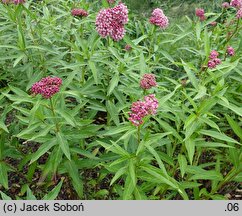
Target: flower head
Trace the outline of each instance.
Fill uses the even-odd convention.
[[[218,58],[219,54],[216,50],[212,50],[210,53],[209,57],[210,61],[209,59],[207,66],[209,66],[207,67],[211,69],[216,67],[217,65],[221,64],[221,60]]]
[[[218,58],[213,58],[215,59],[210,59],[208,62],[208,68],[212,69],[216,67],[217,65],[221,64],[221,60]]]
[[[214,21],[209,24],[212,26],[216,26],[218,24],[216,23],[218,22]]]
[[[235,49],[234,51],[233,47],[229,46],[227,48],[227,54],[230,56],[234,56],[235,54]]]
[[[151,24],[153,24],[157,26],[158,26],[163,29],[168,27],[169,23],[169,20],[168,19],[163,12],[162,9],[157,8],[153,10],[152,15],[149,20]]]
[[[48,77],[43,78],[38,82],[37,82],[32,85],[31,92],[35,94],[41,94],[42,96],[43,97],[47,99],[52,97],[52,96],[58,92],[59,92],[59,87],[60,87],[62,83],[62,79],[58,77],[52,77],[48,76]]]
[[[237,19],[241,19],[242,17],[242,7],[237,11],[236,16]]]
[[[17,4],[21,4],[25,3],[25,0],[13,0],[13,3],[17,5]]]
[[[72,17],[73,16],[85,17],[88,16],[88,12],[83,9],[75,8],[71,10]]]
[[[218,57],[219,55],[219,54],[216,50],[212,50],[210,53],[210,54],[209,58],[212,59],[214,59]]]
[[[158,101],[155,96],[154,94],[150,94],[150,95],[144,97],[144,99],[146,103],[147,110],[149,114],[155,115],[157,111],[158,105]]]
[[[195,11],[196,16],[197,16],[199,17],[204,16],[204,9],[199,8],[198,7]]]
[[[121,40],[124,36],[125,32],[124,25],[127,24],[128,20],[128,11],[127,6],[122,3],[119,3],[118,5],[113,8],[102,9],[98,14],[96,18],[96,29],[99,34],[101,37],[105,37],[110,36],[113,40],[117,41]]]
[[[150,94],[152,95],[145,96],[144,101],[141,101],[133,102],[131,107],[131,111],[129,114],[129,119],[134,126],[138,126],[142,124],[143,122],[143,118],[148,115],[155,115],[157,111],[158,105],[158,100],[156,99],[154,94]]]
[[[214,60],[212,59],[213,60],[209,60],[208,63],[208,68],[212,69],[216,67],[216,64]]]
[[[204,9],[200,8],[197,8],[195,11],[196,16],[199,17],[200,21],[204,21],[206,18],[205,14]]]
[[[125,50],[128,51],[130,51],[132,49],[131,45],[127,44],[125,46]]]
[[[230,7],[230,6],[229,2],[223,2],[222,5],[222,7],[226,9]]]
[[[2,0],[3,5],[4,4],[7,4],[12,3],[12,0]]]
[[[13,3],[16,4],[16,5],[25,3],[25,0],[2,0],[2,3],[7,4]]]
[[[155,75],[151,74],[144,74],[141,80],[140,81],[140,87],[143,89],[150,89],[151,87],[155,87],[157,85],[155,77]]]
[[[230,4],[232,7],[241,8],[242,6],[242,0],[231,0]]]
[[[138,126],[142,124],[143,122],[143,118],[148,115],[148,112],[146,107],[146,103],[142,101],[138,101],[133,103],[132,102],[131,111],[129,114],[130,118],[129,119],[133,125]]]

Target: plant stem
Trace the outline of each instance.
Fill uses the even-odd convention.
[[[137,129],[138,140],[138,144],[140,144],[140,129],[141,129],[139,125]]]
[[[219,191],[218,190],[220,189],[228,182],[236,176],[241,172],[242,172],[242,169],[240,169],[236,171],[236,169],[234,166],[230,171],[225,177],[223,181],[220,182],[216,189],[217,190],[212,193]]]
[[[235,30],[227,40],[225,44],[226,46],[228,43],[236,33],[238,29],[239,25],[239,21],[241,20],[237,19],[236,27]]]
[[[53,103],[52,98],[50,98],[50,106],[52,107],[50,107],[53,114],[53,117],[56,118],[56,115]],[[59,132],[60,128],[59,130],[59,126],[58,121],[57,123],[55,118],[54,122],[55,120],[56,132]]]
[[[227,54],[227,48],[226,47],[229,42],[232,38],[237,32],[239,28],[238,29],[239,25],[239,21],[241,20],[237,19],[236,27],[234,31],[227,40],[224,47],[225,51],[224,56],[224,62],[226,60]]]

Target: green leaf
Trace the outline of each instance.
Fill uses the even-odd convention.
[[[16,87],[9,85],[9,87],[11,90],[12,91],[17,95],[23,97],[25,97],[30,98],[30,97],[27,93],[20,89]]]
[[[123,39],[126,43],[126,44],[131,45],[132,48],[136,48],[136,45],[132,42],[134,41],[131,41],[127,34],[126,34]]]
[[[110,7],[109,6],[109,4],[107,0],[102,0],[102,6],[106,8]]]
[[[213,148],[223,147],[226,148],[235,148],[232,146],[221,143],[213,142],[209,142],[203,141],[205,142],[196,142],[196,146],[198,147]]]
[[[167,52],[163,50],[158,51],[168,60],[172,63],[174,63],[175,62],[171,55]]]
[[[129,173],[128,173],[132,181],[131,181],[134,187],[136,186],[136,181],[137,181],[136,177],[136,173],[135,168],[136,170],[134,162],[131,158],[129,161]]]
[[[127,157],[129,156],[129,153],[126,151],[120,146],[115,143],[116,142],[111,141],[112,143],[112,145],[110,145],[106,143],[100,141],[96,141],[101,145],[107,150],[122,156]]]
[[[201,38],[201,22],[197,22],[196,27],[195,25],[196,31],[196,35],[198,43],[199,42]]]
[[[74,127],[76,126],[76,122],[73,116],[72,116],[66,111],[60,109],[56,109],[56,112],[62,116],[68,124],[69,124]]]
[[[95,83],[96,84],[98,84],[99,83],[98,78],[98,73],[95,63],[91,61],[88,61],[88,64],[92,72]]]
[[[203,117],[199,116],[199,120],[200,120],[211,127],[211,128],[218,129],[216,130],[220,131],[220,129],[218,125],[213,121],[207,118],[208,117]]]
[[[99,158],[94,156],[93,154],[85,150],[79,149],[81,148],[71,148],[70,151],[84,156],[90,159],[95,160],[99,160]]]
[[[137,45],[142,41],[148,37],[148,35],[143,35],[138,38],[134,40],[133,41],[134,44]]]
[[[83,198],[83,182],[80,177],[79,171],[75,163],[73,162],[75,161],[67,161],[65,164],[66,169],[70,176],[72,180],[72,184],[76,191],[79,197],[79,198]]]
[[[17,133],[17,137],[22,138],[26,135],[28,135],[34,133],[35,129],[36,129],[42,125],[42,123],[41,122],[37,122],[37,123],[30,125],[29,126],[29,127],[23,130],[18,134]]]
[[[149,145],[148,146],[148,142],[144,144],[146,145],[145,146],[149,151],[155,158],[157,162],[158,163],[160,168],[167,177],[168,175],[166,169],[163,162],[161,160],[157,152],[156,152],[154,148]]]
[[[205,27],[204,34],[204,44],[205,52],[206,56],[209,56],[210,50],[210,39],[209,41],[210,38],[208,32],[207,27]]]
[[[162,173],[157,172],[157,168],[155,168],[149,165],[150,166],[140,166],[141,169],[148,173],[152,176],[159,180],[160,182],[168,185],[175,189],[178,189],[178,186],[176,185],[164,176],[160,174]]]
[[[172,132],[172,135],[176,137],[178,140],[182,142],[183,140],[181,136],[179,135],[177,131],[166,122],[160,119],[161,118],[153,117],[159,124],[162,128],[164,130],[168,132]]]
[[[53,189],[47,194],[41,199],[43,200],[55,200],[59,193],[63,183],[63,181],[62,179],[54,189]]]
[[[190,68],[191,68],[189,65],[182,60],[181,60],[185,71],[186,71],[187,74],[189,79],[194,87],[198,90],[199,90],[198,83],[197,79],[195,75],[191,70]]]
[[[27,198],[26,196],[27,200],[38,200],[36,198],[33,194],[28,185],[27,188]]]
[[[55,145],[56,145],[56,139],[54,139],[54,140],[46,142],[47,143],[42,144],[38,150],[34,153],[32,154],[30,164],[31,164],[37,160],[48,151]]]
[[[132,194],[135,188],[132,182],[132,180],[129,174],[126,178],[125,183],[123,195],[123,198],[121,199],[126,200],[130,200],[132,198]]]
[[[226,115],[225,116],[229,124],[233,130],[236,135],[242,140],[242,130],[238,123],[231,118],[230,116]]]
[[[5,132],[9,133],[8,129],[2,120],[0,120],[0,128],[4,130]]]
[[[182,178],[183,178],[186,171],[187,163],[186,157],[183,155],[179,154],[178,156],[178,160],[179,166],[181,172]]]
[[[230,103],[227,104],[225,101],[221,100],[217,102],[222,106],[226,107],[234,112],[240,116],[242,116],[242,108],[240,107],[235,106],[234,104]]]
[[[123,167],[117,171],[112,179],[110,183],[110,185],[113,185],[122,175],[126,174],[127,171],[127,167]]]
[[[119,114],[116,106],[109,100],[107,100],[106,103],[106,107],[110,117],[110,119],[114,121],[114,122],[118,127],[119,123]]]
[[[2,199],[3,200],[12,200],[12,198],[8,196],[4,193],[1,191],[0,192]]]
[[[57,141],[66,157],[70,160],[71,160],[70,152],[69,147],[69,145],[67,141],[63,135],[62,133],[58,132],[57,135]]]
[[[240,143],[233,139],[222,133],[217,132],[212,130],[200,130],[199,133],[205,135],[221,140],[232,143],[240,144]]]
[[[195,151],[195,143],[193,139],[190,138],[185,141],[185,146],[187,151],[190,164],[192,165],[193,161],[193,159]]]
[[[209,171],[205,171],[205,170],[201,172],[194,175],[190,178],[188,179],[191,180],[212,180],[221,181],[223,180],[223,176],[221,175],[222,174],[213,170]]]
[[[115,73],[109,84],[108,91],[107,92],[107,96],[111,95],[111,94],[117,85],[118,85],[120,77],[119,78],[119,73]]]
[[[204,99],[200,105],[197,110],[197,112],[199,115],[206,114],[211,108],[215,106],[218,101],[218,99],[214,97],[208,99]]]
[[[185,135],[185,140],[189,139],[201,124],[200,121],[193,121],[190,126],[186,128]]]
[[[40,137],[46,137],[49,133],[52,128],[54,128],[54,125],[49,125],[47,126],[42,130],[38,133],[31,135],[33,136],[29,139],[28,140],[30,141],[35,140]]]
[[[2,184],[2,186],[6,189],[8,189],[8,178],[7,169],[8,171],[7,167],[4,162],[0,162],[0,184]]]
[[[199,85],[198,93],[193,99],[193,100],[197,100],[205,96],[206,96],[207,88],[204,86]]]
[[[144,56],[143,52],[141,50],[140,57],[140,64],[139,62],[140,70],[140,74],[143,75],[143,74],[147,73],[147,67]]]
[[[102,133],[102,135],[107,136],[112,136],[119,133],[123,133],[121,132],[132,130],[134,127],[130,125],[124,124],[126,125],[120,125],[117,127],[118,126],[107,128],[108,129],[103,132],[105,133]]]
[[[108,49],[112,54],[115,58],[123,64],[125,64],[125,60],[124,62],[123,60],[119,54],[118,54],[117,50],[113,47],[108,47]]]

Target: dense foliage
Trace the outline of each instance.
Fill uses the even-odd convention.
[[[232,192],[241,187],[242,177],[242,131],[241,127],[242,111],[242,66],[241,62],[242,46],[241,22],[242,12],[239,6],[226,6],[217,1],[202,8],[205,1],[200,1],[200,5],[189,4],[188,0],[175,5],[175,1],[153,1],[150,9],[141,13],[135,10],[135,2],[125,1],[122,5],[116,1],[96,0],[98,1],[46,0],[40,1],[28,0],[24,1],[1,1],[0,6],[0,114],[0,192],[2,199],[177,199],[228,199],[232,197]],[[189,7],[188,14],[182,13],[177,7]]]

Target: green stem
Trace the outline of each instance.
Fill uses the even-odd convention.
[[[227,55],[227,48],[226,47],[229,42],[237,32],[239,28],[237,27],[239,27],[239,23],[240,19],[237,19],[236,27],[234,31],[227,40],[224,46],[225,51],[224,54],[224,59],[223,59],[225,62]]]
[[[240,19],[237,19],[236,27],[235,30],[227,40],[225,44],[226,46],[228,43],[237,32],[239,25],[239,23]]]
[[[52,107],[50,107],[53,114],[53,117],[56,118],[56,115],[53,103],[52,98],[50,98],[50,106]],[[55,118],[54,122],[55,120],[56,132],[59,132],[60,130],[58,122],[57,123]]]
[[[141,127],[139,126],[138,125],[137,132],[138,140],[138,144],[140,144],[140,131]]]
[[[224,186],[224,185],[235,177],[241,172],[242,172],[242,169],[240,169],[236,171],[236,169],[234,166],[230,171],[225,177],[223,181],[220,182],[216,189],[217,190],[212,193],[216,192]]]

